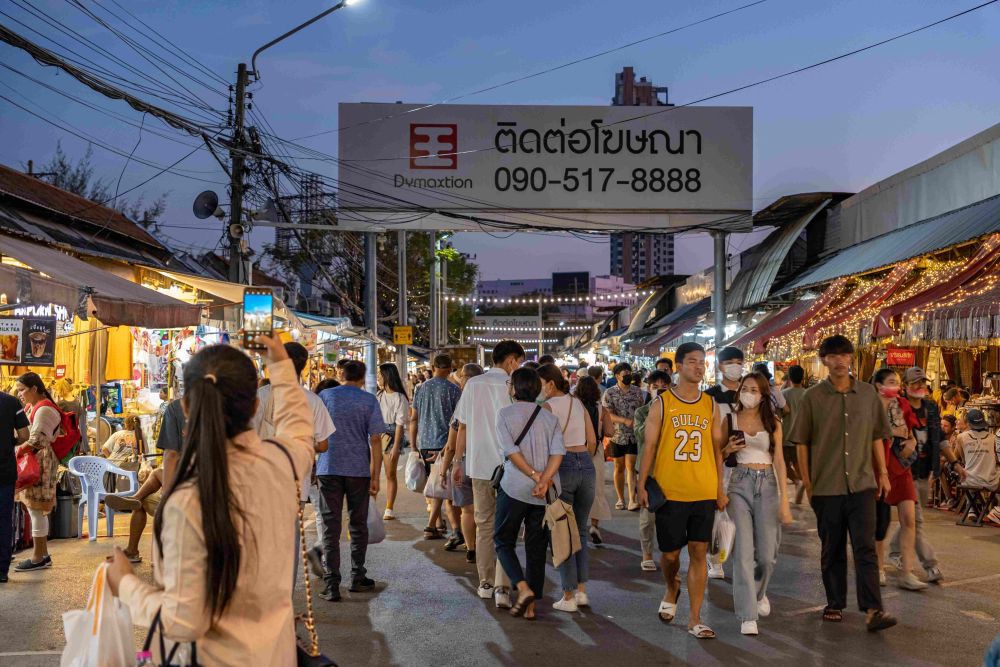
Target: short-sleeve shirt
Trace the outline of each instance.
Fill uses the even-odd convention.
[[[715,401],[705,393],[700,393],[693,402],[678,397],[672,389],[662,393],[659,398],[662,402],[662,416],[658,446],[651,473],[667,499],[682,502],[694,502],[717,499],[719,484],[712,433],[712,424],[715,408]]]
[[[515,442],[537,405],[529,402],[517,402],[502,408],[497,415],[496,430],[502,453],[505,458],[519,451],[533,469],[540,472],[547,466],[549,457],[553,455],[565,455],[566,451],[563,440],[558,418],[547,410],[541,407],[527,434],[516,447]],[[509,459],[505,459],[505,466],[501,487],[508,496],[525,503],[536,505],[546,505],[545,499],[533,497],[531,493],[536,484],[533,480],[523,474]],[[553,478],[553,486],[557,497],[561,492],[558,472]]]
[[[317,461],[316,473],[323,476],[370,477],[370,436],[384,434],[385,426],[379,404],[375,396],[354,385],[342,385],[337,387],[324,390],[319,397],[325,405],[337,430],[330,437],[328,450],[320,454]]]
[[[418,416],[417,432],[418,448],[422,450],[442,450],[447,442],[450,424],[463,392],[453,383],[443,378],[435,377],[421,385],[419,392],[415,395],[413,407]]]
[[[892,437],[888,415],[874,387],[867,383],[852,379],[850,389],[844,393],[839,393],[828,379],[806,389],[787,441],[808,446],[810,451],[810,472],[814,496],[832,496],[871,490],[877,487],[872,461],[872,445],[875,440],[882,441]]]
[[[786,402],[787,409],[785,414],[782,419],[782,432],[786,434],[791,433],[795,415],[798,409],[806,389],[799,386],[793,386],[780,391]]]
[[[29,421],[23,410],[19,401],[15,397],[0,391],[0,485],[6,485],[15,484],[17,479],[16,463],[14,451],[16,442],[15,434],[16,430],[29,427]]]
[[[382,413],[383,420],[385,424],[386,432],[390,433],[394,433],[397,426],[401,426],[406,427],[409,423],[409,412],[410,408],[408,400],[403,393],[383,391],[376,394]]]
[[[510,377],[503,369],[495,367],[481,375],[468,379],[455,410],[454,418],[466,426],[466,472],[471,479],[489,480],[494,470],[502,461],[501,449],[496,430],[497,416],[500,409],[512,403],[507,383]]]
[[[274,411],[281,408],[272,398],[272,385],[266,385],[258,390],[257,394],[259,407],[251,422],[261,439],[273,438],[275,434]],[[314,441],[319,442],[326,441],[336,430],[335,426],[325,405],[319,397],[311,392],[306,391],[304,394],[313,416]]]
[[[1000,481],[1000,467],[997,462],[995,447],[995,435],[988,431],[978,432],[969,431],[959,434],[958,441],[962,449],[965,462],[963,466],[967,474],[964,484],[971,487],[996,490]]]
[[[186,420],[181,402],[178,398],[170,402],[165,409],[156,445],[159,450],[180,452],[184,443],[184,430]]]
[[[645,397],[642,390],[638,386],[630,385],[625,391],[617,384],[606,391],[602,399],[604,406],[616,416],[632,420],[636,410],[645,403]],[[616,424],[616,429],[611,441],[618,445],[627,446],[635,442],[635,435],[632,427],[621,424]]]

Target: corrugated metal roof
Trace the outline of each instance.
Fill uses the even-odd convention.
[[[832,198],[828,197],[805,209],[796,209],[802,212],[798,219],[776,230],[760,244],[762,251],[745,267],[738,273],[727,296],[727,312],[737,312],[763,302],[769,297],[774,281],[792,246],[815,216],[831,203]]]
[[[901,261],[934,252],[996,232],[1000,230],[1000,194],[963,208],[940,215],[888,233],[841,251],[788,285],[780,293],[787,293],[800,288],[828,282],[838,277],[865,272],[894,264]]]

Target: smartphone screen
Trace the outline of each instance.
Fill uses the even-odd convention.
[[[257,341],[258,336],[262,334],[270,336],[273,332],[273,294],[271,290],[260,288],[248,288],[244,289],[243,308],[244,347],[251,349],[263,349],[262,345]]]

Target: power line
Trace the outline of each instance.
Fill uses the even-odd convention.
[[[538,77],[607,55],[693,27],[762,4],[768,0],[756,0],[756,1],[680,26],[618,46],[614,47],[555,66],[550,68],[514,78],[504,82],[485,87],[466,93],[448,98],[436,103],[425,105],[399,113],[369,120],[346,127],[328,130],[295,138],[294,141],[340,132],[404,115],[428,109],[433,107],[474,96]]]
[[[680,105],[664,107],[658,110],[619,120],[601,127],[611,127],[628,123],[699,104],[808,71],[856,55],[921,32],[953,20],[999,2],[1000,0],[989,0],[982,3],[938,20],[867,45],[817,62],[694,100]],[[441,157],[478,153],[498,150],[498,146],[492,146],[448,153],[437,153]],[[349,162],[375,162],[409,160],[410,156],[405,156],[352,160]]]

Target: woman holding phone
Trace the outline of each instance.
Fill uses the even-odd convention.
[[[378,366],[377,383],[378,390],[377,395],[386,430],[383,440],[387,459],[385,467],[386,477],[387,502],[383,520],[394,520],[396,517],[393,509],[398,489],[397,471],[400,454],[404,444],[404,435],[409,423],[410,407],[408,397],[397,368],[394,363],[384,363]]]
[[[736,463],[729,481],[727,491],[730,501],[728,512],[736,527],[733,555],[733,590],[735,611],[741,622],[741,634],[758,635],[757,618],[770,615],[770,605],[766,592],[777,558],[780,539],[780,523],[789,524],[792,520],[787,494],[783,492],[787,485],[786,466],[783,458],[781,423],[775,413],[768,379],[760,372],[752,372],[742,379],[736,391],[736,400],[725,424],[726,445],[721,453],[725,456],[735,455]]]

